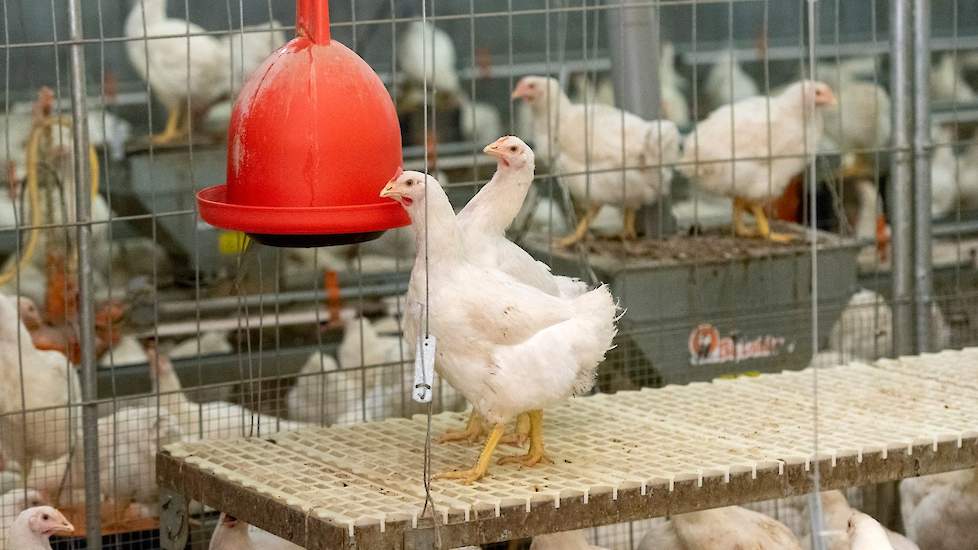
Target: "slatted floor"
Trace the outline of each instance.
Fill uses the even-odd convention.
[[[811,370],[574,399],[545,413],[546,447],[556,463],[533,468],[493,465],[490,477],[467,487],[454,481],[435,481],[432,487],[439,529],[424,512],[423,457],[426,422],[424,417],[278,434],[272,438],[188,443],[171,446],[160,456],[158,472],[162,486],[225,511],[310,548],[427,548],[436,534],[447,547],[496,541],[536,533],[598,525],[800,493],[809,490],[816,461],[826,487],[843,487],[967,467],[978,463],[978,349],[819,369],[818,374],[819,454],[814,454],[815,404]],[[435,472],[473,464],[480,448],[475,446],[434,444],[431,463]],[[465,415],[449,412],[434,417],[433,433],[460,428]],[[502,446],[496,456],[520,451]]]

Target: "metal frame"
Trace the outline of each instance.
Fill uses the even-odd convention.
[[[602,493],[592,492],[586,500],[579,496],[561,498],[559,508],[552,501],[535,503],[528,512],[523,504],[501,508],[498,517],[492,510],[481,517],[475,510],[469,522],[460,516],[450,516],[448,523],[436,527],[441,546],[430,545],[435,529],[428,519],[419,519],[418,529],[412,529],[409,521],[387,522],[383,531],[378,527],[357,527],[355,540],[349,539],[345,528],[335,526],[288,506],[271,500],[247,487],[233,484],[164,452],[157,456],[157,476],[166,495],[177,494],[177,499],[191,499],[226,512],[311,550],[367,550],[379,548],[415,550],[493,543],[548,533],[672,515],[718,507],[805,494],[813,489],[813,479],[804,464],[786,464],[780,476],[776,468],[758,469],[754,478],[750,472],[731,473],[727,482],[722,475],[704,476],[701,484],[695,479],[675,482],[671,491],[667,483],[648,485],[644,495],[640,488],[620,489],[613,498],[611,490]],[[856,456],[818,460],[821,490],[841,489],[978,466],[978,437],[963,439],[960,448],[955,441],[913,446],[912,452],[890,452],[885,459],[882,452],[864,453],[860,462]],[[168,517],[163,523],[164,531],[180,532],[176,517]],[[166,550],[182,550],[181,546],[163,545]]]

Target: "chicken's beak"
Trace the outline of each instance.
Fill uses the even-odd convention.
[[[529,99],[531,95],[528,85],[524,83],[519,83],[513,91],[511,95],[511,100],[521,99],[519,98]]]
[[[495,157],[500,158],[502,155],[501,147],[499,145],[497,141],[493,143],[488,145],[482,150],[486,154]]]
[[[838,103],[837,99],[834,94],[831,90],[826,90],[826,92],[816,97],[816,104],[819,105],[832,106],[836,106]]]
[[[63,533],[70,534],[74,532],[75,530],[74,526],[69,521],[65,520],[62,525],[61,528]]]
[[[398,195],[396,188],[396,181],[390,181],[380,192],[379,196],[383,198],[392,198]]]

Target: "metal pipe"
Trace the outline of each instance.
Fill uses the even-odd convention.
[[[931,150],[930,127],[930,100],[929,87],[930,63],[929,43],[930,39],[930,0],[914,0],[913,43],[914,61],[913,65],[914,125],[914,217],[915,221],[914,242],[914,310],[917,353],[930,351],[931,340],[930,335],[932,291],[932,261],[930,154]]]
[[[308,290],[239,296],[229,296],[196,300],[167,301],[159,304],[160,317],[167,317],[193,314],[197,312],[203,313],[213,313],[245,307],[255,307],[262,305],[267,308],[277,305],[281,306],[298,303],[319,302],[326,300],[328,293],[324,290]],[[407,291],[407,273],[402,281],[377,284],[364,284],[360,288],[348,286],[341,287],[339,294],[340,299],[348,299],[364,297],[383,297],[401,294]]]
[[[658,13],[653,6],[645,5],[635,6],[633,0],[609,0],[607,11],[608,40],[616,104],[623,109],[649,120],[660,118],[661,108],[659,74],[658,66],[660,61],[659,44]],[[639,223],[646,235],[662,237],[675,232],[677,224],[671,210],[671,202],[668,195],[664,195],[655,204],[643,206],[638,214]]]
[[[909,94],[908,89],[909,78],[908,61],[910,53],[907,34],[910,14],[910,0],[892,0],[890,4],[890,20],[891,62],[890,92],[893,115],[892,126],[892,147],[889,192],[889,216],[891,227],[892,251],[892,285],[894,353],[899,356],[913,353],[913,334],[912,295],[913,287],[911,193]]]
[[[92,256],[91,206],[92,198],[87,185],[90,177],[89,154],[89,135],[87,121],[87,83],[85,69],[84,45],[75,43],[70,48],[71,96],[73,123],[74,182],[75,186],[76,238],[78,257],[78,319],[82,372],[81,382],[83,405],[83,438],[87,548],[97,550],[102,547],[101,538],[100,511],[101,507],[98,434],[97,375],[95,356],[93,263]],[[70,0],[68,4],[69,32],[72,40],[80,40],[84,36],[80,0]]]

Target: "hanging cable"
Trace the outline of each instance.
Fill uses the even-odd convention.
[[[42,120],[33,128],[29,138],[27,149],[27,175],[26,179],[27,197],[30,214],[30,220],[28,226],[28,240],[17,261],[10,264],[4,271],[0,272],[0,286],[4,285],[14,278],[17,272],[23,270],[33,258],[37,248],[39,240],[38,228],[42,223],[40,205],[38,174],[38,151],[42,137],[47,130],[56,125],[66,128],[71,129],[72,125],[70,117],[58,117]],[[91,192],[93,197],[98,193],[100,176],[98,158],[94,146],[89,144],[88,150],[90,167]]]
[[[810,504],[810,519],[812,543],[813,550],[826,550],[822,537],[823,525],[822,517],[820,468],[818,460],[819,452],[819,425],[818,364],[812,366],[813,436],[813,471],[812,475],[813,487],[809,496]],[[811,285],[811,342],[813,353],[817,352],[819,340],[818,313],[819,288],[818,284],[817,211],[817,163],[813,161],[808,164],[809,184],[809,226]],[[808,41],[808,79],[815,82],[817,25],[815,6],[817,0],[807,0]],[[805,142],[805,148],[815,148],[817,144]],[[809,108],[806,96],[803,110]]]

